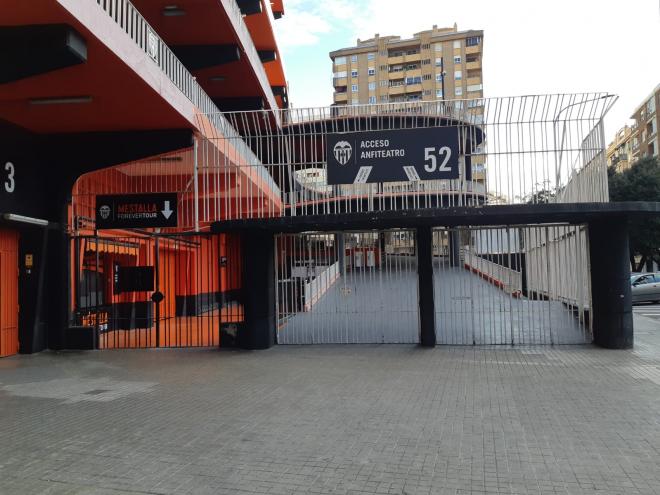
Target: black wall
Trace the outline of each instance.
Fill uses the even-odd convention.
[[[58,135],[35,135],[0,121],[0,213],[11,213],[44,219],[52,222],[47,229],[20,223],[2,221],[5,227],[17,230],[20,234],[19,249],[19,331],[20,351],[26,353],[34,352],[47,348],[60,349],[64,342],[64,332],[69,322],[69,281],[70,266],[68,238],[66,231],[67,211],[73,185],[79,176],[87,172],[191,146],[193,133],[189,130],[143,131],[112,133],[89,133]],[[12,162],[14,171],[14,192],[6,192],[5,183],[9,181],[5,167],[7,162]],[[28,270],[24,265],[25,254],[33,254],[34,266]]]

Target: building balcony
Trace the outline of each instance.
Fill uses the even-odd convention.
[[[416,84],[406,85],[405,88],[405,92],[408,93],[412,93],[421,92],[422,90],[422,84],[420,83],[421,84]]]
[[[337,103],[342,103],[347,102],[348,98],[348,94],[345,92],[336,92],[334,95],[334,101]]]
[[[335,87],[339,87],[344,86],[345,88],[348,84],[348,78],[344,77],[342,78],[333,78],[333,86]]]
[[[414,54],[408,54],[404,55],[404,62],[416,62],[421,61],[421,53],[416,53]]]
[[[482,67],[482,65],[481,61],[477,61],[473,62],[467,62],[466,65],[466,69],[469,70],[479,69],[479,71]]]
[[[469,77],[466,82],[468,87],[471,86],[481,85],[482,83],[482,78],[480,77]]]
[[[402,55],[400,56],[390,56],[388,59],[388,64],[391,65],[401,64],[405,61],[403,56]]]
[[[479,45],[470,46],[466,46],[465,53],[468,54],[475,54],[480,53],[482,52],[480,43]]]

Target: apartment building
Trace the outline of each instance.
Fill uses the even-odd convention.
[[[608,145],[606,154],[608,167],[614,167],[617,172],[622,172],[630,168],[632,164],[632,147],[633,127],[626,125],[617,132],[613,141]]]
[[[651,93],[642,102],[636,109],[631,117],[635,121],[632,132],[632,157],[633,161],[649,156],[653,156],[657,157],[659,153],[660,143],[658,136],[658,129],[660,126],[660,114],[656,111],[660,104],[660,84],[658,84]]]
[[[356,46],[340,49],[330,53],[333,67],[334,105],[370,104],[392,102],[426,101],[448,99],[471,99],[483,97],[482,61],[483,49],[483,30],[459,31],[456,24],[450,28],[439,28],[435,24],[432,29],[416,33],[412,38],[404,39],[398,36],[380,36],[376,34],[372,39],[358,40]]]

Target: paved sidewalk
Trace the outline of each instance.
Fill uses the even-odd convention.
[[[402,345],[278,347],[265,352],[169,350],[51,353],[0,359],[0,493],[33,494],[103,493],[198,494],[467,494],[522,493],[660,494],[660,324],[657,319],[637,315],[637,348],[633,351],[609,351],[592,347],[494,348],[424,348]]]

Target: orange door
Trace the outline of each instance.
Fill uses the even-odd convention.
[[[0,357],[8,356],[16,354],[19,348],[18,335],[18,234],[12,231],[0,229]]]

